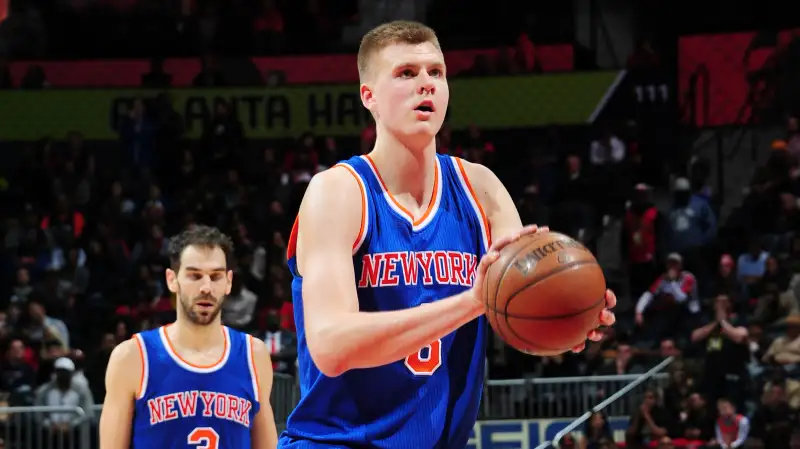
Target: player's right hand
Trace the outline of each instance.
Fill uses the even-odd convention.
[[[482,257],[477,269],[475,280],[471,289],[472,296],[479,305],[483,311],[485,306],[481,299],[486,299],[483,295],[484,290],[483,285],[485,281],[486,274],[490,266],[498,259],[503,248],[515,242],[524,236],[537,233],[549,232],[549,228],[545,226],[541,227],[537,225],[529,225],[510,235],[502,237],[493,242],[486,254]]]

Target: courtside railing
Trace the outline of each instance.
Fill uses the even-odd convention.
[[[508,380],[487,380],[482,403],[481,419],[513,419],[552,418],[577,417],[595,405],[606,399],[641,376],[637,374],[621,375],[518,379]],[[647,382],[638,385],[623,398],[610,404],[606,410],[607,416],[627,416],[639,407],[644,391],[648,388],[663,389],[668,381],[668,374],[660,373],[649,378]]]
[[[505,419],[559,418],[579,416],[589,409],[628,385],[641,375],[625,375],[543,378],[502,380],[490,380],[486,382],[480,415],[480,419],[490,420]],[[275,374],[271,399],[274,414],[279,426],[283,424],[300,399],[300,390],[295,378],[282,374]],[[646,388],[664,389],[668,380],[668,374],[660,373],[649,378],[648,382],[636,385],[625,397],[610,404],[606,409],[608,416],[627,416],[639,407],[643,393]],[[95,416],[99,417],[102,406],[98,405],[94,411]]]

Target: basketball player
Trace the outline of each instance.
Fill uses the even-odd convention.
[[[175,323],[138,334],[115,348],[110,357],[106,374],[106,396],[100,422],[100,449],[196,448],[201,449],[274,449],[277,443],[277,433],[269,400],[273,376],[270,357],[264,343],[250,336],[221,326],[220,312],[225,296],[230,293],[233,274],[228,264],[234,252],[231,240],[215,228],[199,226],[187,229],[169,242],[170,269],[165,270],[168,289],[177,296],[177,319]]]
[[[288,245],[288,262],[294,277],[292,289],[299,344],[299,370],[302,398],[290,417],[278,446],[285,449],[328,448],[464,448],[476,420],[483,384],[487,325],[480,293],[487,267],[498,258],[498,251],[524,234],[548,231],[535,226],[523,227],[513,200],[497,177],[483,166],[435,153],[435,137],[445,118],[449,97],[446,66],[436,36],[430,28],[414,22],[393,22],[379,26],[364,36],[358,55],[361,101],[376,119],[377,137],[373,152],[347,160],[311,179]],[[597,324],[613,325],[613,314],[604,309]],[[615,296],[607,292],[608,308],[615,306]],[[588,339],[600,338],[597,330]]]

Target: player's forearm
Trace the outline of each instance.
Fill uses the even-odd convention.
[[[454,296],[421,306],[402,310],[383,312],[356,312],[346,313],[332,319],[313,336],[309,336],[309,348],[319,369],[328,376],[336,376],[350,369],[367,368],[386,365],[405,358],[480,316],[483,312],[470,290]],[[312,344],[311,338],[317,339]]]

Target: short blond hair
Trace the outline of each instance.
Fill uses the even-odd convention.
[[[414,45],[429,42],[441,51],[441,48],[437,36],[433,29],[419,22],[411,21],[398,20],[379,25],[365,34],[361,41],[357,59],[358,70],[360,79],[363,80],[368,72],[368,68],[371,57],[383,49],[391,45],[404,44]]]

